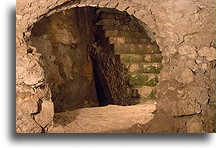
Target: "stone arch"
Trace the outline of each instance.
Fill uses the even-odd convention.
[[[121,11],[125,9],[131,14],[135,13],[136,8],[141,6],[140,4],[135,2],[130,4],[131,10],[125,6],[126,3],[122,1],[118,3],[112,4],[112,2],[102,1],[69,1],[53,1],[49,3],[48,1],[41,1],[38,7],[38,3],[34,1],[30,1],[29,3],[17,2],[17,29],[17,44],[17,59],[22,61],[23,57],[26,57],[26,52],[30,53],[34,52],[34,48],[30,47],[24,40],[28,39],[31,33],[30,32],[35,23],[42,19],[42,18],[50,15],[57,12],[69,9],[74,7],[87,6],[97,6],[102,7],[115,8]],[[33,125],[35,121],[30,122],[29,124],[31,128],[35,128],[37,132],[40,131],[41,127],[49,127],[52,120],[53,112],[53,106],[51,102],[50,97],[43,95],[46,94],[50,94],[50,90],[46,84],[44,84],[44,73],[43,69],[39,66],[38,62],[40,55],[34,54],[34,61],[31,57],[27,57],[25,60],[29,62],[37,64],[36,68],[33,68],[29,65],[25,65],[21,62],[20,68],[21,66],[27,67],[28,74],[24,78],[20,75],[18,70],[17,80],[17,84],[22,88],[23,83],[29,87],[34,86],[34,87],[30,94],[29,99],[33,94],[36,101],[30,100],[28,101],[33,102],[38,102],[38,100],[43,100],[40,98],[49,98],[44,101],[40,101],[33,106],[32,105],[33,110],[38,110],[38,108],[43,108],[42,112],[46,112],[47,118],[42,120],[40,117],[34,119],[39,124]],[[23,116],[27,116],[31,120],[28,114],[23,115],[22,109],[17,111]],[[39,88],[45,88],[46,91],[42,94],[40,92],[45,90]],[[21,90],[20,90],[18,86],[17,93],[19,94]],[[32,13],[25,13],[26,10]],[[23,131],[23,129],[18,129],[18,131]],[[28,10],[24,8],[29,7]],[[124,8],[120,8],[121,5]],[[19,100],[19,97],[16,99]],[[22,108],[22,106],[19,107]],[[39,113],[39,111],[36,112]],[[43,126],[40,125],[43,124]]]
[[[142,22],[147,31],[148,35],[155,41],[157,37],[160,38],[160,36],[156,34],[158,33],[157,29],[158,27],[155,21],[155,17],[153,13],[152,14],[152,9],[154,9],[154,7],[150,2],[146,1],[147,2],[143,2],[129,1],[131,2],[126,1],[126,2],[121,0],[114,2],[114,3],[110,1],[104,0],[97,0],[89,1],[91,0],[72,1],[68,0],[64,0],[59,2],[54,2],[48,6],[49,9],[44,8],[46,7],[45,5],[43,8],[37,7],[33,7],[33,9],[41,9],[41,11],[37,12],[32,11],[32,12],[31,16],[35,17],[25,16],[28,21],[26,21],[24,26],[22,26],[22,31],[24,34],[24,39],[29,37],[30,33],[29,31],[30,31],[34,24],[44,17],[50,16],[54,13],[58,12],[77,7],[84,7],[88,6],[95,7],[99,7],[112,8],[116,9],[120,11],[126,11],[129,15],[133,15]],[[34,5],[34,2],[31,2],[27,5]],[[44,3],[47,5],[46,2],[42,2],[41,1],[41,5]],[[136,10],[139,9],[141,10]],[[145,8],[143,9],[140,8]]]
[[[110,104],[121,105],[131,105],[143,103],[150,99],[156,99],[156,91],[155,87],[158,82],[158,75],[161,69],[161,64],[162,56],[157,44],[150,38],[142,24],[138,19],[124,11],[124,12],[109,8],[91,7],[77,7],[65,10],[61,12],[55,13],[42,19],[35,24],[31,31],[31,36],[27,41],[32,47],[36,47],[35,52],[40,53],[41,57],[40,64],[44,71],[45,81],[48,85],[51,91],[55,112],[60,112],[85,107],[94,107],[98,104],[101,106]],[[85,51],[88,47],[89,53]],[[28,53],[34,52],[29,50]]]
[[[29,37],[31,28],[34,24],[42,18],[56,12],[79,6],[94,6],[114,8],[120,10],[125,10],[130,14],[132,14],[144,22],[152,31],[153,36],[163,52],[163,69],[160,78],[163,83],[158,87],[162,90],[159,93],[160,100],[157,106],[156,118],[159,117],[166,126],[162,127],[156,125],[151,128],[147,128],[146,132],[212,132],[214,127],[214,118],[212,113],[214,110],[214,91],[211,86],[214,86],[214,71],[211,66],[213,61],[209,54],[204,54],[202,51],[208,51],[211,53],[215,48],[214,33],[215,35],[214,24],[214,10],[215,6],[213,0],[209,2],[200,0],[194,3],[178,0],[174,2],[160,1],[147,1],[131,0],[125,1],[119,0],[114,2],[103,0],[81,0],[75,1],[66,0],[46,1],[30,1],[26,2],[21,0],[17,2],[17,33],[16,37],[17,53],[17,76],[16,80],[17,90],[17,117],[22,124],[25,124],[25,128],[21,128],[20,124],[17,125],[17,132],[40,132],[42,127],[47,127],[51,124],[53,112],[52,111],[52,103],[48,100],[39,101],[45,96],[49,96],[49,90],[46,85],[42,86],[44,76],[43,71],[38,64],[38,55],[26,55],[27,51],[30,47],[25,43],[25,39]],[[179,87],[183,88],[179,92],[183,92],[181,96],[171,96],[165,89],[172,91],[172,94],[177,94]],[[193,93],[198,89],[205,93],[201,98]],[[39,116],[43,113],[47,115],[48,118],[43,119]],[[203,16],[204,21],[201,19],[197,21],[197,15]],[[32,119],[30,115],[32,112],[38,114]],[[196,59],[201,59],[201,63],[194,63]],[[181,99],[184,94],[188,97],[183,100]],[[187,105],[191,100],[195,100],[191,105]],[[27,112],[25,106],[31,104]],[[45,92],[40,89],[44,87],[47,88]],[[207,64],[207,68],[202,66],[203,63]],[[25,119],[30,119],[27,124]],[[189,52],[191,57],[186,56]],[[202,127],[202,123],[207,126]],[[196,129],[193,129],[194,125],[196,125]],[[202,73],[203,69],[207,72]],[[171,90],[167,89],[172,86]],[[190,24],[188,27],[188,19]],[[193,30],[191,26],[195,26]],[[173,97],[177,98],[173,101]],[[171,8],[168,11],[167,7]],[[183,64],[187,66],[182,67]],[[188,94],[194,94],[192,96]],[[210,96],[210,98],[204,96]],[[23,102],[25,99],[25,105]]]

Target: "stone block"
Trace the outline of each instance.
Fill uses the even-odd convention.
[[[116,44],[114,45],[115,47],[115,51],[116,53],[127,54],[157,54],[162,52],[159,49],[159,48],[152,46],[154,45],[138,44]]]
[[[125,42],[125,37],[117,37],[116,39],[116,43],[125,43],[126,41]]]
[[[139,65],[137,64],[131,64],[128,69],[129,72],[137,72],[139,69]]]
[[[187,68],[184,68],[179,71],[181,72],[176,75],[180,75],[179,74],[181,75],[179,81],[179,82],[188,83],[192,82],[194,80],[192,71],[191,70]]]
[[[105,36],[108,37],[116,37],[121,35],[119,31],[117,30],[105,30]]]
[[[120,54],[121,61],[125,63],[135,63],[142,62],[142,55],[136,54]]]
[[[163,58],[161,54],[146,54],[144,55],[143,56],[143,62],[156,62],[161,63]]]
[[[123,11],[129,7],[130,3],[131,2],[126,1],[123,3],[119,3],[119,5],[115,8],[118,9],[119,11]]]
[[[124,24],[122,25],[115,26],[111,24],[109,26],[108,24],[106,25],[101,26],[103,27],[103,30],[113,30],[128,31],[138,31],[138,29],[134,26],[129,26],[129,24],[125,25]],[[100,25],[99,23],[98,25]]]
[[[41,109],[40,112],[36,115],[35,116],[35,121],[43,127],[47,127],[45,126],[49,124],[52,122],[54,114],[54,106],[52,102],[50,101],[46,101],[44,100],[41,105]]]
[[[131,63],[135,62],[138,63],[143,63],[141,62],[147,63],[151,63],[149,62],[156,63],[161,63],[161,62],[163,58],[161,54],[142,54],[144,55],[138,54],[120,54],[120,59],[121,57],[122,62]]]
[[[120,25],[120,24],[119,20],[109,19],[102,19],[95,24],[100,25]]]
[[[187,128],[187,132],[190,133],[203,133],[202,122],[200,118],[196,116],[194,117],[188,121],[187,122],[186,124]]]
[[[208,48],[209,47],[205,47],[201,48],[198,52],[199,56],[206,57],[206,58],[208,61],[212,61],[216,59],[215,53],[216,55],[216,49],[212,47]]]
[[[182,45],[178,50],[179,54],[182,56],[186,56],[187,58],[194,59],[197,57],[196,48],[195,46],[186,45]]]
[[[109,43],[112,44],[119,44],[123,43],[128,44],[143,44],[147,42],[147,39],[142,38],[128,37],[123,36],[119,37],[109,37]]]
[[[139,65],[140,69],[139,70],[144,73],[160,73],[160,71],[162,68],[162,64],[160,63],[148,63],[150,64],[146,63],[140,63]]]
[[[129,72],[136,73],[151,73],[155,74],[160,73],[160,71],[162,68],[162,64],[158,63],[133,63],[135,64],[130,64],[129,69],[128,67]]]
[[[124,43],[126,42],[125,37],[109,37],[109,42],[110,44],[114,44],[118,43],[116,44],[121,43],[119,44]]]
[[[143,86],[139,88],[135,88],[138,90],[138,95],[139,93],[140,97],[149,97],[149,96],[152,92],[153,91],[155,90],[155,87],[145,86]]]
[[[149,86],[154,87],[156,86],[158,82],[158,78],[157,75],[153,74],[134,74],[130,76],[129,79],[129,84],[134,87],[143,86]]]

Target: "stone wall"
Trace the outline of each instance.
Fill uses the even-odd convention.
[[[215,5],[214,0],[146,0],[147,1],[139,0],[118,0],[114,1],[106,0],[44,0],[40,1],[28,0],[17,0],[17,13],[16,17],[17,31],[16,39],[17,51],[17,76],[16,80],[17,92],[17,132],[41,132],[41,126],[47,125],[52,122],[53,106],[49,96],[49,89],[46,84],[44,90],[36,87],[44,77],[43,70],[38,63],[38,54],[31,55],[26,54],[29,47],[25,40],[29,38],[31,30],[35,23],[44,17],[53,13],[74,7],[89,6],[95,6],[113,8],[122,11],[126,11],[142,21],[144,26],[149,29],[149,34],[153,36],[159,46],[163,56],[163,68],[159,76],[158,95],[158,102],[155,116],[151,123],[147,126],[141,126],[141,132],[213,132],[215,124],[215,109],[214,107],[215,99]],[[47,95],[48,99],[41,104],[38,94]],[[32,119],[31,114],[36,112],[38,117],[43,117],[42,121],[36,120],[36,115]],[[137,132],[136,127],[127,132]]]
[[[115,9],[105,8],[101,8],[97,10],[97,17],[96,21],[97,31],[96,37],[98,43],[103,49],[104,53],[113,54],[113,61],[119,61],[117,63],[121,63],[123,71],[120,73],[117,64],[108,72],[116,71],[116,80],[112,81],[110,80],[107,82],[111,82],[116,85],[114,90],[118,90],[114,93],[116,94],[115,100],[121,100],[128,105],[142,103],[144,103],[148,100],[154,100],[156,97],[156,88],[158,81],[158,75],[162,67],[161,60],[162,62],[162,56],[158,46],[154,40],[149,34],[146,26],[143,26],[140,20],[131,15],[129,15],[126,11],[122,12]],[[115,77],[114,75],[110,75],[110,77]],[[120,87],[125,87],[124,89],[120,89]]]
[[[68,10],[61,13],[57,13],[43,19],[39,22],[34,25],[30,39],[30,44],[36,48],[36,52],[41,53],[41,58],[40,63],[45,72],[45,80],[48,84],[52,94],[52,100],[54,103],[55,112],[59,112],[73,110],[78,108],[87,107],[97,106],[97,98],[94,79],[93,77],[92,64],[87,52],[86,47],[94,41],[94,37],[92,29],[92,17],[94,12],[95,12],[93,8],[78,9],[74,9]],[[82,15],[86,11],[88,11],[88,14]]]

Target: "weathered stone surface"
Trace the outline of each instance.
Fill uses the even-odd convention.
[[[202,47],[198,52],[199,56],[206,57],[207,60],[210,61],[216,60],[215,53],[216,55],[216,49],[212,47],[208,48],[210,47]]]
[[[134,100],[129,96],[127,88],[128,83],[127,80],[127,71],[123,64],[120,62],[120,58],[118,55],[108,54],[104,53],[101,47],[102,46],[96,47],[94,46],[88,48],[91,58],[94,60],[93,65],[96,67],[100,67],[95,71],[101,75],[99,78],[101,82],[103,82],[102,86],[105,93],[106,98],[112,101],[109,103],[114,104],[123,105],[134,104]]]
[[[185,56],[189,58],[194,59],[197,57],[196,48],[195,46],[186,45],[182,45],[178,50],[179,54],[183,56]]]
[[[138,0],[133,0],[128,4],[129,8],[126,10],[130,14],[136,14],[135,16],[148,26],[150,34],[152,34],[157,42],[164,57],[163,64],[163,68],[159,77],[160,81],[158,88],[158,102],[155,117],[148,125],[147,128],[140,125],[138,132],[213,132],[215,127],[215,116],[211,115],[215,112],[214,102],[215,103],[215,68],[211,63],[214,58],[210,54],[215,44],[215,2],[212,0],[197,0],[196,2],[185,0],[175,0],[177,1],[163,0],[156,1],[148,0],[144,1]],[[17,65],[20,65],[16,70],[16,78],[17,88],[27,79],[25,69],[29,72],[31,68],[25,66],[26,62],[21,60],[27,57],[27,51],[29,48],[25,41],[30,35],[31,29],[35,22],[37,22],[45,16],[80,5],[80,6],[97,5],[105,7],[118,7],[117,2],[120,6],[126,1],[120,1],[116,2],[104,0],[99,1],[93,0],[78,1],[60,0],[51,0],[35,1],[17,0],[16,20],[17,35],[16,33],[17,57]],[[171,113],[175,111],[173,105],[177,100],[181,100],[181,98],[177,98],[177,92],[182,91],[183,96],[185,94],[185,90],[189,90],[191,85],[195,87],[195,91],[198,87],[200,92],[206,92],[205,96],[209,96],[211,101],[209,101],[209,98],[203,97],[203,103],[201,103],[201,115],[199,112],[199,119],[195,119],[197,115],[190,115],[186,117],[177,117],[173,118]],[[22,102],[29,96],[28,90],[24,90],[20,95],[17,106],[17,132],[40,132],[40,126],[35,123],[29,116],[29,114],[25,114],[25,108],[21,109]],[[195,58],[196,63],[199,64],[203,63],[208,65],[208,69],[204,66],[205,71],[203,72],[200,64],[198,70],[196,66],[190,67],[183,64],[181,69],[178,64],[172,64],[172,60],[176,58],[175,55],[177,50],[183,46],[188,47],[186,46],[196,47],[198,52],[199,57],[195,54],[194,50],[186,50],[187,54],[184,53],[186,48],[179,50],[183,57],[188,58]],[[167,84],[173,84],[174,90],[173,88],[167,92]],[[39,100],[33,96],[31,99],[33,104]],[[194,70],[193,81],[191,75],[190,69]],[[177,67],[178,70],[173,73],[172,69]],[[193,99],[190,95],[186,100]],[[178,88],[184,88],[184,91],[180,90]],[[186,75],[187,81],[183,80]],[[183,77],[182,72],[186,71]],[[17,89],[17,94],[21,93]],[[30,60],[36,56],[36,53]],[[203,47],[209,48],[204,50]],[[32,89],[36,84],[32,85]],[[30,83],[37,83],[36,81]],[[184,82],[190,82],[187,84]]]
[[[41,53],[41,58],[40,62],[45,74],[42,78],[48,83],[52,93],[52,100],[54,103],[56,112],[71,110],[82,107],[98,106],[97,99],[95,85],[94,86],[93,70],[91,61],[86,50],[87,44],[91,44],[93,41],[93,33],[90,27],[92,25],[92,21],[91,14],[96,10],[93,8],[89,8],[88,10],[84,10],[84,7],[80,9],[76,9],[65,11],[64,10],[64,14],[60,13],[57,13],[50,16],[41,20],[41,21],[34,25],[30,39],[30,44],[35,47],[37,52]],[[30,74],[30,79],[28,76],[26,80],[30,86],[30,82],[36,79],[37,80],[38,76],[41,76],[39,72],[36,71],[36,73]],[[87,18],[85,16],[81,15],[77,17],[76,13],[84,13],[84,11],[89,11],[89,17]],[[87,20],[90,26],[85,26],[80,27],[78,23],[86,24]],[[78,19],[78,22],[75,20]]]
[[[37,101],[36,101],[31,98],[21,98],[25,100],[21,102],[16,104],[17,109],[16,112],[16,132],[33,133],[40,133],[42,130],[40,126],[34,121],[31,115],[31,113],[36,112],[37,110]]]
[[[53,118],[54,114],[53,109],[54,111],[54,106],[52,102],[48,101],[43,101],[41,105],[41,109],[40,113],[34,116],[36,122],[44,128],[50,123],[52,123]]]
[[[140,104],[142,105],[129,106],[125,106],[109,105],[104,107],[94,108],[85,108],[69,112],[67,112],[59,113],[55,115],[54,124],[54,128],[49,130],[48,132],[51,133],[114,133],[118,133],[130,127],[135,124],[145,124],[150,121],[153,117],[152,113],[155,109],[155,105],[153,104]],[[74,114],[76,114],[75,117],[74,119]]]
[[[154,89],[155,91],[155,88],[150,86],[143,86],[139,88],[137,88],[138,92],[139,93],[141,97],[148,97],[151,93]]]
[[[202,125],[201,121],[202,122],[199,117],[196,116],[194,117],[190,120],[186,123],[188,124],[186,124],[188,133],[203,133]]]

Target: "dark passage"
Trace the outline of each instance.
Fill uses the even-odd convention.
[[[150,63],[160,62],[157,54],[149,56],[151,57],[146,58],[145,52],[151,53],[155,50],[150,41],[146,39],[146,34],[143,32],[142,27],[136,19],[125,12],[121,12],[117,10],[108,8],[83,7],[81,8],[75,8],[56,13],[47,17],[45,17],[35,24],[32,30],[29,44],[35,47],[37,52],[41,54],[40,63],[45,73],[45,80],[51,90],[54,107],[55,112],[61,112],[74,110],[79,108],[105,106],[110,104],[121,105],[130,105],[139,103],[138,90],[136,85],[138,80],[131,77],[128,72],[131,65],[139,63],[142,67],[145,62]],[[145,76],[143,76],[143,69],[139,68],[136,72],[136,78],[145,79],[147,81]],[[129,79],[135,86],[129,86]],[[143,58],[134,59],[133,55]],[[142,50],[148,45],[148,51]],[[32,53],[32,50],[28,50],[27,53]],[[90,46],[93,50],[88,50]]]
[[[105,78],[104,77],[104,76],[101,71],[97,63],[93,60],[92,59],[93,69],[94,77],[96,90],[97,96],[97,98],[99,106],[105,106],[111,104],[113,104],[113,102],[110,91],[109,90],[108,85]]]

